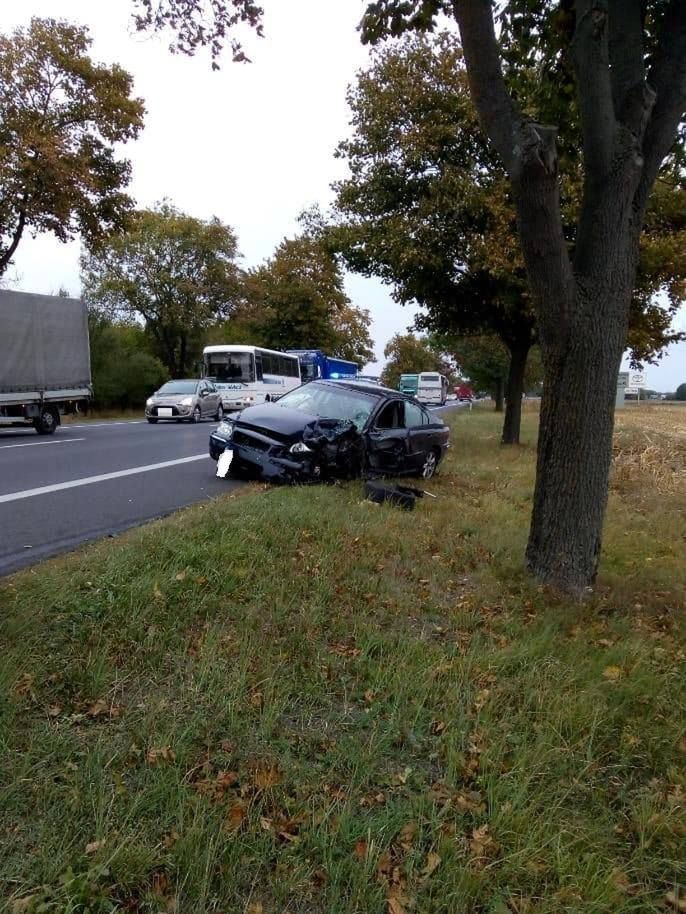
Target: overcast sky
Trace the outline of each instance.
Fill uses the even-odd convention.
[[[142,38],[130,29],[131,0],[27,0],[0,6],[0,28],[4,33],[36,16],[58,16],[89,26],[94,39],[93,56],[104,62],[118,62],[134,75],[135,93],[145,100],[147,113],[141,137],[123,149],[134,165],[131,192],[140,206],[150,205],[166,197],[185,212],[205,219],[215,215],[236,230],[245,266],[252,266],[269,256],[282,238],[297,233],[297,215],[313,202],[326,206],[331,200],[330,183],[345,174],[345,164],[333,157],[334,148],[349,130],[345,91],[368,57],[356,30],[365,3],[360,0],[265,0],[265,38],[260,40],[246,33],[245,47],[253,62],[236,66],[226,57],[220,72],[213,72],[205,52],[192,59],[169,53],[167,37]],[[15,261],[13,286],[29,291],[54,292],[62,285],[73,294],[79,291],[78,244],[63,245],[49,237],[24,240]],[[383,359],[383,347],[394,332],[404,331],[413,319],[414,310],[392,302],[388,288],[375,281],[349,275],[346,288],[354,304],[371,309],[377,357]],[[686,343],[672,348],[659,367],[647,369],[647,386],[668,391],[686,379]],[[681,314],[678,325],[686,331],[686,315]]]

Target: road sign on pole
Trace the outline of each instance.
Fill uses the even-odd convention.
[[[619,372],[618,376],[616,397],[615,408],[623,408],[625,404],[625,394],[629,379],[629,372]]]

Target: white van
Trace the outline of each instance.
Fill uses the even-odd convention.
[[[447,397],[449,385],[448,379],[436,372],[424,372],[418,374],[416,399],[421,402],[428,405],[444,405]]]

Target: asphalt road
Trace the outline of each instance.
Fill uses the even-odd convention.
[[[64,425],[51,437],[40,437],[31,429],[7,429],[0,431],[0,576],[91,540],[111,535],[184,506],[223,494],[240,483],[215,477],[215,465],[208,455],[208,437],[216,423],[206,421],[196,425],[161,423],[154,425],[137,421]]]
[[[31,429],[0,429],[0,575],[7,574],[95,539],[105,537],[170,513],[179,508],[223,494],[241,483],[215,477],[215,463],[208,457],[208,437],[216,423],[206,421],[197,425],[162,423],[153,426],[143,421],[86,423],[61,426],[52,437],[40,437]],[[451,401],[437,413],[463,406]]]

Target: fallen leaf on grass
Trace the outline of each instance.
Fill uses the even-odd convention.
[[[160,589],[157,583],[155,583],[153,589],[153,598],[158,601],[164,601],[164,595]]]
[[[245,914],[263,914],[264,908],[261,902],[257,901],[248,904],[245,910]]]
[[[388,914],[406,914],[407,910],[396,895],[391,895],[387,898]]]
[[[435,720],[431,722],[430,732],[434,735],[440,735],[447,729],[447,724],[442,720]]]
[[[413,845],[418,832],[418,826],[416,822],[408,822],[401,830],[397,839],[400,846],[404,851],[409,851]]]
[[[182,572],[178,572],[175,576],[175,580],[180,582],[185,580],[187,575],[185,571],[180,571]]]
[[[478,791],[464,791],[455,795],[454,800],[454,804],[460,811],[480,814],[484,814],[486,806],[481,795]]]
[[[354,847],[353,854],[358,860],[365,860],[367,856],[368,850],[368,844],[366,840],[361,839],[356,842]]]
[[[63,709],[60,705],[51,705],[48,710],[48,716],[52,718],[56,718],[62,713]]]
[[[229,807],[226,819],[226,827],[228,831],[237,831],[242,825],[247,815],[247,810],[245,804],[241,802],[236,802]]]
[[[90,717],[94,719],[105,715],[111,718],[115,718],[121,716],[121,708],[110,703],[110,702],[103,699],[98,699],[89,706],[86,713]]]
[[[176,829],[172,829],[171,831],[164,835],[162,839],[162,843],[165,848],[170,849],[180,839],[180,835]]]
[[[499,850],[499,846],[490,833],[490,828],[488,823],[473,830],[469,843],[470,850],[473,858],[473,862],[479,864],[483,864],[486,860],[494,858]]]
[[[622,676],[622,669],[617,666],[607,666],[603,671],[603,678],[609,681],[615,681],[619,680]]]
[[[92,855],[98,852],[105,844],[105,840],[97,840],[86,844],[84,852],[87,855]]]
[[[20,696],[29,695],[35,699],[35,694],[34,690],[35,678],[32,674],[24,673],[19,678],[15,684],[13,690],[15,694]]]
[[[678,890],[672,890],[666,894],[665,901],[675,910],[681,914],[686,911],[686,896],[678,894]]]
[[[176,757],[174,750],[169,746],[161,746],[163,747],[150,748],[147,753],[146,758],[149,764],[153,765],[162,762],[171,762],[175,761]]]
[[[282,777],[277,764],[266,764],[260,765],[254,770],[253,777],[254,786],[259,790],[263,790],[270,789],[278,785],[281,781]]]
[[[435,852],[428,852],[426,864],[422,873],[422,878],[427,879],[435,872],[442,862],[442,858]]]
[[[34,902],[40,897],[39,894],[32,894],[15,900],[10,903],[10,914],[25,914],[25,912],[29,912],[34,906]]]

